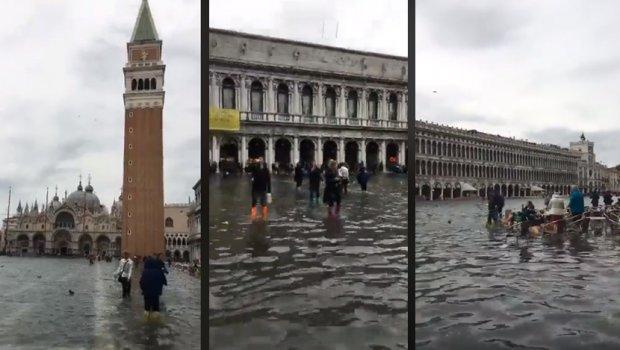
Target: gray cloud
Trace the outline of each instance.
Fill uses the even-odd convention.
[[[416,18],[421,18],[428,22],[428,26],[434,38],[439,44],[451,47],[477,49],[494,47],[500,45],[506,44],[511,40],[514,33],[523,23],[526,18],[510,9],[506,2],[489,1],[477,2],[453,0],[426,0],[416,2]]]

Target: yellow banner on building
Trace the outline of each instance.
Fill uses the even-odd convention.
[[[222,109],[214,107],[209,107],[209,130],[236,131],[240,131],[240,115],[239,110],[231,109]]]

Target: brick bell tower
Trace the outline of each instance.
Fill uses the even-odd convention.
[[[155,253],[163,253],[165,249],[164,226],[163,183],[163,149],[162,116],[164,100],[163,88],[165,67],[161,59],[162,42],[158,36],[147,0],[143,0],[140,7],[131,40],[127,45],[128,61],[123,69],[125,81],[125,92],[123,96],[125,109],[123,187],[122,191],[123,203],[122,253],[126,251],[131,255],[146,256]]]

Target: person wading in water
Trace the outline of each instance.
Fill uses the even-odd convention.
[[[297,165],[294,170],[294,178],[298,190],[301,188],[303,180],[303,169],[301,165],[301,163],[297,163]]]
[[[119,266],[115,273],[115,276],[122,285],[122,298],[129,297],[131,289],[131,277],[133,266],[133,261],[129,257],[129,253],[124,251],[123,257],[119,262]]]
[[[266,163],[261,161],[257,169],[253,171],[251,179],[252,183],[252,201],[251,216],[252,220],[257,219],[257,211],[256,206],[259,200],[262,208],[262,216],[263,220],[266,220],[268,216],[268,209],[267,204],[268,200],[268,196],[271,196],[271,180],[269,171]]]
[[[338,174],[337,164],[335,160],[331,160],[328,162],[328,166],[325,171],[325,187],[324,191],[323,202],[328,205],[328,216],[334,216],[338,215],[340,211],[341,199],[341,179]]]
[[[312,162],[312,167],[309,174],[309,184],[310,198],[310,202],[316,201],[318,202],[320,194],[320,182],[322,181],[322,177],[321,170],[317,167],[315,162]]]

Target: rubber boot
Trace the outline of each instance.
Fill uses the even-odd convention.
[[[251,219],[254,220],[256,219],[257,214],[257,210],[256,206],[252,206],[251,211]]]
[[[263,220],[267,220],[268,216],[268,211],[269,211],[267,206],[263,206],[262,208],[262,212]]]

